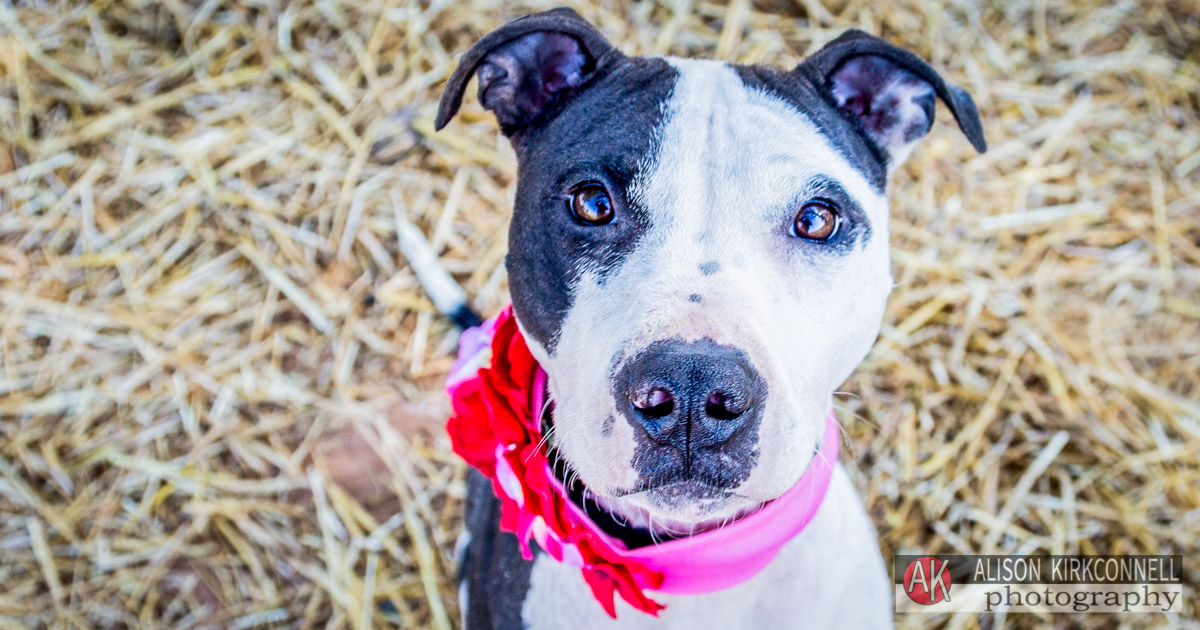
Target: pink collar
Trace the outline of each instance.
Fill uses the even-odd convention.
[[[838,454],[838,428],[832,413],[827,417],[823,440],[805,473],[791,489],[753,513],[723,527],[682,538],[631,549],[599,528],[567,494],[541,449],[540,414],[547,400],[547,376],[529,353],[511,315],[511,306],[479,328],[464,331],[458,360],[446,384],[456,412],[447,425],[455,451],[490,478],[502,505],[501,529],[517,533],[523,547],[531,537],[555,559],[580,568],[600,603],[615,619],[614,591],[642,611],[655,615],[663,607],[648,596],[653,593],[696,594],[727,588],[753,577],[776,557],[784,545],[806,528],[820,506],[827,491]],[[490,367],[480,355],[491,345]]]

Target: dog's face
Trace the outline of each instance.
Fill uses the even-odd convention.
[[[443,126],[457,109],[467,79],[477,71],[481,101],[497,118],[518,152],[519,176],[508,263],[514,311],[532,351],[547,372],[554,406],[552,444],[595,501],[631,524],[678,534],[734,517],[782,494],[799,479],[819,445],[833,392],[867,353],[877,335],[890,287],[885,180],[932,124],[935,96],[944,99],[977,149],[984,148],[978,118],[969,95],[945,82],[917,57],[858,32],[844,36],[792,71],[692,60],[625,57],[569,9],[519,19],[483,39],[464,58],[444,97],[438,123]]]

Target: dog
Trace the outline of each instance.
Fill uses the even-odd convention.
[[[519,169],[507,264],[513,313],[534,357],[548,375],[554,430],[550,447],[610,520],[610,532],[634,546],[636,540],[685,537],[741,518],[784,494],[806,471],[819,448],[834,392],[874,345],[893,282],[889,267],[887,181],[933,124],[936,100],[943,100],[969,142],[980,152],[987,149],[977,109],[967,92],[950,84],[915,54],[858,31],[848,31],[791,70],[704,60],[626,56],[571,9],[558,9],[517,19],[480,39],[462,58],[445,89],[435,126],[443,129],[458,111],[468,82],[476,77],[481,106],[492,112],[515,151]],[[879,628],[892,626],[891,586],[870,520],[840,463],[816,516],[763,571],[736,586],[704,594],[659,596],[667,607],[656,617],[623,606],[616,621],[597,606],[577,570],[538,552],[532,562],[523,560],[515,536],[499,532],[498,502],[486,478],[469,476],[461,600],[466,628]]]

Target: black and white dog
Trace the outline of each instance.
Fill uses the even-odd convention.
[[[456,114],[469,78],[477,76],[480,102],[496,117],[518,156],[519,176],[507,263],[514,313],[535,357],[547,372],[554,409],[553,447],[601,506],[632,535],[682,536],[732,520],[785,493],[806,470],[822,434],[834,392],[873,346],[891,287],[886,183],[931,125],[939,97],[977,151],[986,145],[973,99],[913,54],[858,31],[847,32],[791,71],[703,60],[627,57],[570,9],[559,9],[519,19],[482,38],[464,57],[448,84],[435,125],[440,129]],[[463,613],[470,628],[858,628],[891,626],[891,588],[870,521],[840,465],[816,518],[764,571],[741,585],[707,595],[662,596],[667,608],[658,619],[627,608],[615,622],[596,604],[578,571],[542,555],[523,562],[514,536],[498,532],[497,500],[478,474],[469,483]]]

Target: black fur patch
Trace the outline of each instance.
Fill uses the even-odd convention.
[[[471,630],[517,630],[524,627],[521,611],[529,589],[533,562],[523,560],[517,538],[514,534],[500,531],[500,501],[494,496],[491,481],[472,468],[468,473],[467,483],[466,528],[471,537],[461,569],[462,573],[460,588],[467,588],[468,606],[465,627]],[[533,544],[535,556],[541,551]]]

